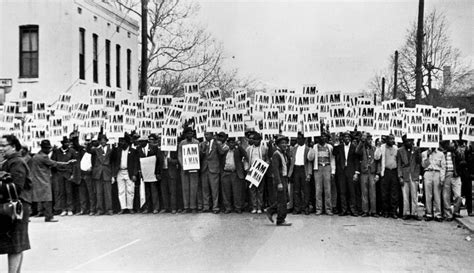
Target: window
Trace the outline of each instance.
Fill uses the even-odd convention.
[[[121,87],[120,80],[120,45],[116,45],[116,85],[117,87]]]
[[[127,90],[131,90],[131,50],[129,49],[127,49]]]
[[[105,49],[105,66],[106,82],[106,86],[110,87],[111,86],[110,81],[110,40],[106,40]]]
[[[37,78],[38,76],[38,25],[28,25],[26,26],[20,26],[20,78]]]
[[[77,10],[78,14],[82,14],[82,8],[78,7]]]
[[[98,36],[97,34],[93,34],[93,81],[94,83],[98,83]]]
[[[85,29],[83,28],[79,28],[79,79],[85,80]]]

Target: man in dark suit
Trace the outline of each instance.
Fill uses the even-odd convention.
[[[277,218],[276,226],[291,226],[291,223],[286,222],[287,208],[288,175],[289,161],[286,151],[288,147],[288,138],[283,136],[279,136],[275,141],[276,149],[272,156],[272,169],[270,170],[273,174],[274,189],[276,192],[276,200],[266,211],[268,219],[273,223],[273,216],[276,212]]]
[[[133,213],[133,204],[135,183],[139,183],[138,178],[140,167],[138,151],[130,147],[130,138],[127,136],[119,138],[118,147],[114,149],[114,156],[112,159],[112,184],[117,182],[119,199],[121,207],[119,214],[123,214],[125,209],[126,209]]]
[[[309,215],[310,186],[309,182],[311,178],[312,167],[311,163],[308,159],[309,147],[305,143],[305,139],[303,134],[300,131],[296,139],[297,143],[291,152],[291,161],[288,173],[288,177],[292,178],[293,184],[294,206],[293,214],[300,214],[302,211]]]
[[[201,158],[201,177],[203,197],[203,208],[204,212],[211,210],[211,197],[212,199],[212,211],[215,213],[219,213],[219,183],[221,167],[220,162],[221,156],[224,152],[222,148],[223,143],[216,138],[214,138],[212,133],[206,131],[205,136],[205,140],[200,144]]]
[[[351,142],[351,136],[349,132],[345,132],[343,136],[343,143],[337,146],[333,150],[336,162],[336,167],[339,176],[337,180],[338,180],[340,191],[341,208],[340,217],[349,214],[356,217],[358,216],[358,212],[356,208],[356,199],[355,194],[354,181],[358,179],[359,159],[356,153],[356,147]],[[349,201],[349,207],[347,202],[347,201]]]
[[[243,200],[242,197],[243,184],[245,183],[245,173],[243,163],[243,159],[248,160],[246,153],[242,146],[236,144],[235,138],[232,137],[227,140],[227,144],[224,144],[223,148],[225,152],[223,157],[222,172],[222,183],[223,201],[225,209],[225,213],[230,213],[232,210],[232,199],[236,214],[237,213],[241,213]]]
[[[99,135],[99,147],[91,147],[89,151],[92,155],[92,162],[94,163],[92,169],[92,178],[96,186],[97,202],[97,211],[96,215],[103,215],[106,209],[108,215],[113,215],[112,202],[112,191],[111,187],[112,169],[112,148],[108,143],[107,145],[108,140],[107,136],[102,134],[103,135]]]
[[[155,175],[155,179],[152,181],[148,181],[144,180],[145,184],[145,195],[146,199],[145,206],[143,213],[148,213],[152,212],[155,214],[159,212],[160,203],[159,200],[159,192],[158,187],[161,186],[162,201],[163,207],[162,212],[169,209],[169,188],[167,180],[162,180],[161,174],[162,172],[163,158],[163,154],[158,146],[158,138],[156,134],[150,134],[148,138],[148,142],[146,144],[138,148],[140,158],[149,157],[153,156],[156,157],[156,162],[154,171]]]

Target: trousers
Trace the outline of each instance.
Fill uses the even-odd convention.
[[[332,206],[331,183],[331,165],[326,165],[324,166],[318,166],[318,170],[314,170],[314,175],[316,195],[316,212],[323,212],[323,192],[324,194],[324,211],[328,212],[332,211]]]
[[[433,171],[426,171],[424,174],[425,196],[426,208],[426,215],[430,217],[434,216],[437,217],[441,217],[441,198],[440,173]]]
[[[375,214],[376,212],[376,184],[374,178],[374,174],[365,173],[367,174],[361,174],[360,177],[361,194],[362,204],[362,210],[364,213],[368,213]],[[369,208],[369,203],[370,205],[370,211]]]
[[[382,179],[382,183],[381,187],[382,195],[383,210],[385,213],[396,214],[398,206],[398,197],[400,189],[399,188],[400,186],[398,180],[398,176],[397,169],[385,169],[385,173]]]
[[[95,179],[94,183],[96,187],[97,203],[97,213],[101,214],[105,212],[105,211],[109,212],[113,212],[112,205],[112,192],[111,181],[106,181],[102,179]]]
[[[341,213],[345,213],[350,212],[355,214],[357,213],[355,195],[355,191],[354,187],[353,178],[354,173],[350,173],[345,169],[339,172],[339,179],[338,179],[340,191]]]
[[[181,178],[182,176],[182,183],[183,203],[184,209],[197,209],[197,196],[198,190],[199,176],[197,171],[182,171]]]
[[[444,183],[442,187],[443,211],[443,216],[446,218],[452,218],[454,213],[459,214],[461,203],[462,205],[461,192],[461,182],[460,177],[453,177],[453,172],[446,172],[446,175]],[[451,195],[452,195],[454,206],[454,210],[451,212]]]
[[[158,182],[154,181],[156,182],[144,182],[145,190],[145,206],[148,212],[150,212],[154,210],[159,210],[159,192],[158,190],[159,186],[158,184],[163,182]]]
[[[219,185],[220,173],[212,173],[207,170],[201,174],[202,191],[203,205],[203,209],[207,210],[211,209],[215,211],[219,211]],[[211,204],[211,198],[212,200],[212,207]]]
[[[81,211],[86,212],[90,212],[95,213],[97,208],[96,189],[95,185],[94,185],[91,177],[89,176],[84,176],[79,187],[80,203]]]
[[[282,190],[278,190],[276,185],[275,184],[273,189],[274,189],[276,197],[276,201],[267,209],[271,215],[276,213],[277,215],[277,224],[284,223],[287,215],[287,190],[288,178],[283,176],[281,180],[283,185],[283,189]]]
[[[261,210],[263,207],[263,195],[264,185],[264,181],[261,181],[261,182],[258,187],[252,184],[250,188],[251,200],[252,204],[252,208],[255,210]]]
[[[65,210],[69,211],[73,211],[73,188],[72,181],[66,178],[64,174],[59,173],[52,176],[56,185],[54,195],[55,193],[55,203],[54,210],[66,211]]]
[[[236,172],[230,172],[224,171],[222,175],[222,181],[223,203],[226,210],[232,210],[232,206],[236,209],[242,209],[242,186],[243,180],[238,177]]]
[[[306,181],[305,166],[296,166],[295,164],[292,176],[293,186],[293,206],[295,211],[298,212],[303,211],[307,208],[309,204],[310,186]]]
[[[418,214],[418,185],[419,181],[410,178],[410,181],[406,182],[407,181],[404,182],[402,187],[403,203],[403,215],[406,216],[417,216]]]

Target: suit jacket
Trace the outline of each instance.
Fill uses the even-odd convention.
[[[397,163],[398,177],[402,178],[403,182],[410,182],[410,174],[413,181],[419,181],[420,170],[421,164],[421,154],[419,148],[415,147],[412,148],[411,154],[405,147],[401,147],[397,153]]]
[[[207,170],[211,173],[220,173],[221,169],[220,163],[222,159],[222,155],[226,152],[223,149],[223,144],[217,143],[217,140],[212,140],[212,147],[205,141],[200,143],[200,150],[201,154],[200,158],[201,172],[203,172]]]
[[[164,154],[158,146],[153,146],[147,145],[143,147],[138,147],[137,152],[138,150],[139,156],[140,158],[154,156],[156,156],[155,173],[155,175],[160,175],[162,172],[164,158]]]
[[[344,144],[341,144],[337,146],[333,149],[333,153],[335,157],[336,167],[337,170],[338,168],[340,175],[344,172],[348,173],[352,175],[357,171],[358,173],[359,168],[360,160],[356,153],[356,148],[351,142],[349,149],[347,161],[347,166],[345,166],[346,156],[345,158]]]
[[[272,166],[271,172],[273,175],[273,183],[275,188],[279,183],[283,184],[283,187],[286,188],[285,181],[287,181],[283,173],[283,164],[286,164],[282,161],[281,154],[283,154],[286,159],[286,161],[287,171],[289,168],[289,160],[286,155],[286,154],[276,149],[272,156],[272,160],[271,158],[272,163],[271,168]]]
[[[93,166],[92,167],[92,178],[97,180],[102,179],[105,181],[111,181],[112,175],[112,163],[113,151],[111,145],[107,143],[107,151],[104,153],[102,146],[95,147],[91,147],[89,152],[91,153],[92,157]]]
[[[61,148],[58,148],[53,150],[51,157],[52,160],[55,161],[62,162],[66,162],[72,159],[76,159],[77,155],[76,151],[72,148],[68,148],[65,153],[63,153]],[[71,165],[57,166],[53,169],[53,174],[56,175],[62,176],[68,179],[69,179],[74,172],[74,166],[77,164],[69,164]]]
[[[245,172],[244,167],[243,160],[248,160],[247,154],[243,147],[239,145],[235,145],[237,146],[234,149],[234,159],[237,176],[241,179],[245,179]],[[221,170],[223,171],[225,166],[225,162],[229,149],[226,149],[223,156],[223,164],[221,164]]]
[[[310,161],[308,159],[308,153],[310,152],[310,148],[306,145],[305,146],[304,153],[303,158],[304,156],[304,162],[305,172],[306,176],[307,176],[311,175],[312,171],[312,165]],[[291,150],[290,166],[288,172],[288,177],[291,177],[293,173],[296,159],[296,153],[298,145],[297,143]]]
[[[127,163],[127,169],[129,176],[130,180],[134,175],[137,179],[139,174],[140,168],[140,163],[139,159],[140,157],[138,151],[130,147],[128,148]],[[118,148],[114,148],[114,155],[112,161],[112,177],[117,177],[118,173],[120,169],[123,150],[124,149],[116,147]],[[139,182],[138,178],[136,182]]]
[[[360,142],[356,149],[356,154],[359,156],[360,160],[360,170],[359,168],[360,173],[367,174],[373,174],[380,173],[379,165],[377,161],[375,159],[375,152],[376,148],[373,146],[369,148],[367,148],[365,144],[361,142]],[[368,158],[371,157],[371,159]]]

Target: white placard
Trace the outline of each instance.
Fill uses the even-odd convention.
[[[262,180],[268,168],[269,164],[264,161],[260,159],[256,159],[253,163],[246,177],[246,180],[256,187],[258,187]]]
[[[199,170],[200,168],[200,160],[199,149],[198,144],[186,144],[186,145],[181,146],[182,150],[183,170]]]

